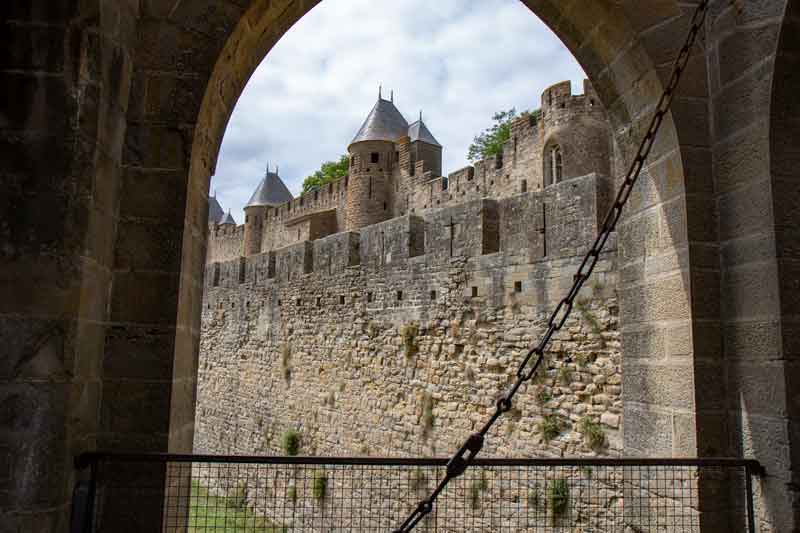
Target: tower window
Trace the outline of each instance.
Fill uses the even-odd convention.
[[[397,291],[397,301],[402,301],[403,299],[403,291]]]
[[[397,151],[395,153],[395,162],[399,162],[400,158],[400,153],[401,152]]]
[[[516,281],[514,284],[514,292],[519,293],[523,292],[522,291],[522,282],[520,281]]]
[[[471,294],[473,298],[478,296],[478,288],[477,286],[473,286],[471,289]]]
[[[345,303],[345,297],[343,296],[339,296],[339,303],[340,305],[344,305]]]
[[[378,163],[380,158],[379,155],[380,154],[376,152],[372,152],[374,153],[371,153],[371,163]]]
[[[560,146],[556,145],[549,149],[547,163],[549,167],[545,173],[547,185],[558,183],[562,181],[563,177],[563,158]]]
[[[528,189],[527,184],[527,180],[522,180],[521,183],[521,191],[522,193],[526,193]]]
[[[388,210],[388,205],[385,201],[383,204],[383,210],[386,211]]]
[[[367,295],[367,302],[370,302],[370,304],[373,300],[373,294],[372,292],[368,292]]]
[[[430,293],[430,300],[436,300],[437,296],[437,292],[435,290],[431,290]]]

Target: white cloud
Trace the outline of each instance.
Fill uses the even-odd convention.
[[[541,92],[548,86],[570,78],[577,92],[584,72],[556,36],[518,0],[324,0],[294,26],[273,49],[253,75],[235,109],[225,135],[212,187],[225,208],[231,208],[239,224],[244,219],[241,209],[260,180],[267,162],[280,165],[281,175],[294,194],[300,191],[302,180],[323,162],[345,153],[348,144],[376,100],[378,84],[383,83],[385,94],[394,89],[396,104],[411,122],[423,108],[426,122],[444,148],[445,173],[466,165],[466,151],[474,135],[489,125],[493,112],[514,107],[520,110],[538,107]]]

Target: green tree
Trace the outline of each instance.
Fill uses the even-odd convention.
[[[519,115],[514,107],[506,111],[500,111],[494,114],[492,118],[494,124],[475,137],[473,143],[469,146],[467,158],[470,162],[474,162],[494,156],[502,153],[504,143],[510,139],[511,133],[511,123],[517,118],[521,116],[530,116],[537,122],[540,115],[540,110],[526,111]]]
[[[303,192],[304,194],[316,188],[321,188],[325,185],[340,179],[347,175],[349,171],[349,159],[347,155],[342,155],[338,161],[330,161],[323,163],[319,169],[305,179],[303,183]]]

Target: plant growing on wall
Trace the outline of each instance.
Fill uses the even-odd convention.
[[[472,509],[475,510],[479,508],[480,504],[480,497],[482,493],[488,489],[488,483],[486,479],[484,471],[480,471],[480,478],[473,480],[470,489],[470,504]]]
[[[557,377],[559,382],[564,386],[569,386],[571,383],[573,374],[571,368],[564,366],[559,369]]]
[[[423,437],[427,440],[430,436],[432,432],[434,423],[433,404],[433,399],[429,392],[425,392],[423,396],[421,421],[423,430]]]
[[[411,323],[401,327],[400,332],[404,348],[405,357],[410,358],[417,354],[419,350],[416,338],[419,333],[419,326],[415,323]]]
[[[299,454],[301,443],[301,438],[300,433],[294,430],[290,430],[284,433],[282,441],[283,449],[287,456],[296,456]]]
[[[559,416],[555,414],[551,414],[544,416],[538,427],[538,428],[544,440],[548,442],[554,439],[561,433],[563,426]]]
[[[283,377],[287,384],[289,384],[291,377],[292,370],[291,369],[291,350],[288,344],[284,344],[281,348],[281,368]]]
[[[313,496],[316,500],[321,501],[325,499],[327,494],[328,482],[328,478],[326,472],[317,472],[314,478],[312,488],[312,492]]]
[[[582,418],[579,424],[579,431],[583,434],[585,442],[589,448],[595,451],[598,451],[604,447],[606,438],[605,434],[600,424],[595,421],[589,416]]]
[[[322,164],[320,168],[312,174],[305,178],[303,182],[303,195],[314,189],[319,189],[328,184],[338,180],[348,175],[349,171],[349,157],[346,155],[341,155],[338,161],[328,161]]]
[[[553,525],[567,513],[569,504],[569,485],[567,480],[563,478],[559,478],[550,481],[548,485],[547,496],[548,503],[551,519]]]

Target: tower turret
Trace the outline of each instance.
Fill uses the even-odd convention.
[[[209,226],[213,226],[219,224],[225,215],[225,213],[216,197],[216,193],[209,198],[209,205],[208,222]]]
[[[410,156],[410,161],[412,169],[409,173],[415,176],[418,163],[422,162],[422,172],[432,172],[434,176],[440,176],[442,171],[442,147],[435,138],[424,122],[421,111],[419,120],[410,125],[408,132]]]
[[[245,207],[244,255],[248,256],[261,253],[263,233],[268,221],[268,213],[271,208],[292,200],[293,196],[279,176],[277,171],[271,172],[268,165],[265,175]]]
[[[408,134],[409,125],[392,101],[383,99],[379,92],[379,99],[349,146],[350,168],[347,190],[347,201],[346,224],[348,232],[391,218],[390,201],[392,170],[397,163],[396,141]]]

